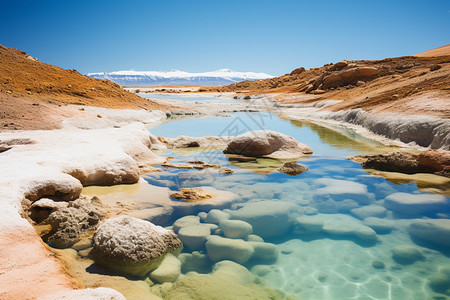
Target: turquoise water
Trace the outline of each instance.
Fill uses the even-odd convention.
[[[210,186],[216,189],[235,193],[239,197],[236,202],[221,210],[233,218],[253,223],[254,233],[263,237],[264,241],[276,245],[278,256],[275,261],[265,261],[255,257],[242,264],[264,285],[290,295],[295,299],[314,299],[450,299],[450,265],[449,248],[442,244],[429,242],[409,233],[410,225],[420,219],[448,219],[450,215],[449,199],[442,197],[447,203],[425,212],[405,212],[401,209],[386,205],[386,198],[398,193],[407,199],[419,195],[430,196],[419,191],[414,183],[395,185],[380,177],[370,176],[356,163],[345,158],[352,155],[382,151],[381,145],[342,128],[327,128],[307,122],[299,122],[280,119],[277,115],[264,113],[236,113],[227,118],[210,118],[175,120],[150,129],[153,134],[166,137],[240,134],[249,130],[270,129],[291,135],[312,148],[314,155],[297,162],[310,169],[296,177],[275,171],[282,164],[274,160],[228,157],[218,150],[183,153],[167,150],[162,155],[175,157],[172,162],[186,162],[190,160],[201,160],[230,168],[235,172],[231,175],[225,175],[214,169],[197,170],[169,169],[143,176],[149,183],[175,190],[186,187]],[[239,212],[246,207],[258,207],[263,203],[270,203],[256,216],[249,217]],[[312,230],[303,222],[312,218],[322,224],[322,228]],[[262,227],[280,233],[265,237],[265,233]],[[199,273],[211,272],[203,266],[193,270]],[[202,247],[199,252],[207,255],[207,249]],[[190,249],[183,249],[184,255],[190,255]],[[173,220],[184,216],[176,213]],[[283,205],[289,208],[282,211]]]
[[[167,94],[145,93],[138,93],[138,95],[144,98],[153,99],[176,100],[190,101],[194,102],[213,103],[236,103],[236,100],[228,98],[222,97],[215,97],[199,95],[181,95]]]

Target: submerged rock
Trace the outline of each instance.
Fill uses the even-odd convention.
[[[108,220],[98,227],[93,239],[93,248],[89,254],[97,264],[122,274],[138,276],[143,276],[158,267],[164,257],[168,253],[176,253],[180,251],[182,243],[174,233],[152,223],[127,216],[122,216]]]
[[[225,220],[221,222],[220,222],[219,226],[222,230],[224,234],[225,237],[236,239],[246,239],[251,232],[252,234],[253,230],[252,225],[244,221],[238,220]]]
[[[408,232],[413,236],[426,241],[432,242],[445,247],[450,247],[450,219],[430,219],[428,220],[416,220],[412,222],[408,228]]]
[[[294,203],[282,201],[261,201],[257,202],[246,203],[242,208],[234,211],[230,211],[231,219],[244,221],[252,225],[255,234],[264,238],[269,238],[283,235],[288,232],[293,223],[293,219],[298,215],[300,207]]]
[[[424,258],[423,254],[416,248],[412,246],[404,245],[400,246],[397,246],[392,250],[393,254],[393,259],[397,262],[401,264],[411,264],[418,260],[423,260]]]
[[[296,163],[290,162],[286,162],[288,163],[284,163],[283,166],[278,169],[278,171],[284,173],[288,175],[295,176],[300,174],[308,170],[308,168],[303,166]]]
[[[175,283],[172,289],[168,291],[164,298],[165,300],[186,299],[206,300],[215,299],[231,300],[240,299],[244,300],[257,299],[271,299],[276,300],[285,298],[269,288],[256,284],[256,278],[244,267],[230,261],[222,261],[215,264],[213,270],[212,274],[204,275],[197,275],[187,276]]]
[[[253,157],[266,157],[278,159],[289,159],[298,158],[303,156],[312,154],[312,151],[310,147],[297,141],[292,137],[284,134],[269,130],[259,130],[257,131],[251,131],[236,137],[229,142],[227,147],[223,152],[227,154],[236,154]]]
[[[211,233],[210,227],[205,224],[201,224],[199,225],[182,227],[178,232],[178,237],[188,249],[195,250],[201,249],[203,247]]]
[[[399,193],[395,193],[386,197],[384,201],[384,206],[389,209],[399,213],[411,215],[421,215],[425,213],[434,212],[440,211],[446,209],[448,205],[448,201],[445,197],[441,195],[429,194],[417,194]]]
[[[218,236],[209,236],[206,243],[206,247],[208,256],[212,261],[231,260],[236,262],[240,264],[244,264],[251,258],[255,251],[250,243],[239,239],[233,239],[225,238]]]
[[[156,281],[160,283],[169,282],[175,282],[178,278],[181,273],[181,263],[179,259],[168,252],[165,256],[158,268],[151,272],[150,277],[151,279]]]

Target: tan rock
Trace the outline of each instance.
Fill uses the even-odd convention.
[[[190,202],[196,202],[213,198],[215,194],[209,191],[204,190],[200,188],[180,188],[178,192],[172,193],[170,196],[176,199],[182,200]]]

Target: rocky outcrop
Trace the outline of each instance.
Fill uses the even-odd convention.
[[[93,248],[90,253],[90,255],[96,263],[106,268],[122,274],[138,276],[143,276],[158,267],[166,253],[178,253],[182,245],[176,234],[152,223],[138,219],[126,216],[121,216],[108,220],[98,227],[93,239]]]
[[[45,222],[51,225],[52,230],[46,240],[51,246],[58,248],[66,248],[74,244],[80,240],[80,236],[85,232],[94,228],[104,215],[99,206],[94,204],[96,202],[96,198],[90,201],[86,199],[78,199],[68,203],[67,207],[59,209],[51,213]]]
[[[349,158],[361,164],[363,168],[375,169],[382,171],[397,172],[409,174],[420,173],[432,173],[443,176],[450,177],[450,154],[448,151],[428,150],[416,155],[403,152],[394,152],[386,154],[381,154],[361,156],[357,156]]]
[[[300,174],[308,170],[308,168],[296,163],[292,162],[285,162],[282,167],[278,168],[278,171],[284,173],[288,175],[295,176]]]
[[[365,81],[374,79],[380,72],[377,68],[371,67],[359,66],[339,71],[326,72],[313,83],[314,89],[326,89],[349,85],[356,85],[358,81]],[[335,64],[344,67],[346,66],[342,63]],[[336,67],[333,69],[339,69],[340,67]]]
[[[310,147],[297,141],[292,137],[281,133],[269,130],[258,130],[256,131],[251,131],[236,137],[229,142],[226,148],[223,152],[227,154],[236,154],[253,157],[265,157],[277,159],[293,159],[312,154],[312,151]]]
[[[205,200],[210,199],[216,196],[215,194],[209,191],[199,188],[181,188],[176,192],[172,193],[170,196],[174,198],[179,200],[183,200],[189,202],[196,202]]]

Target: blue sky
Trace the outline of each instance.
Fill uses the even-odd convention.
[[[26,51],[41,61],[65,68],[76,69],[82,73],[122,70],[148,70],[167,71],[175,69],[193,72],[200,72],[226,68],[238,71],[265,72],[274,75],[281,75],[301,66],[309,68],[344,59],[382,59],[388,57],[411,55],[450,43],[450,0],[405,1],[401,0],[351,1],[270,1],[262,0],[196,1],[156,1],[34,0],[0,0],[0,44]]]

